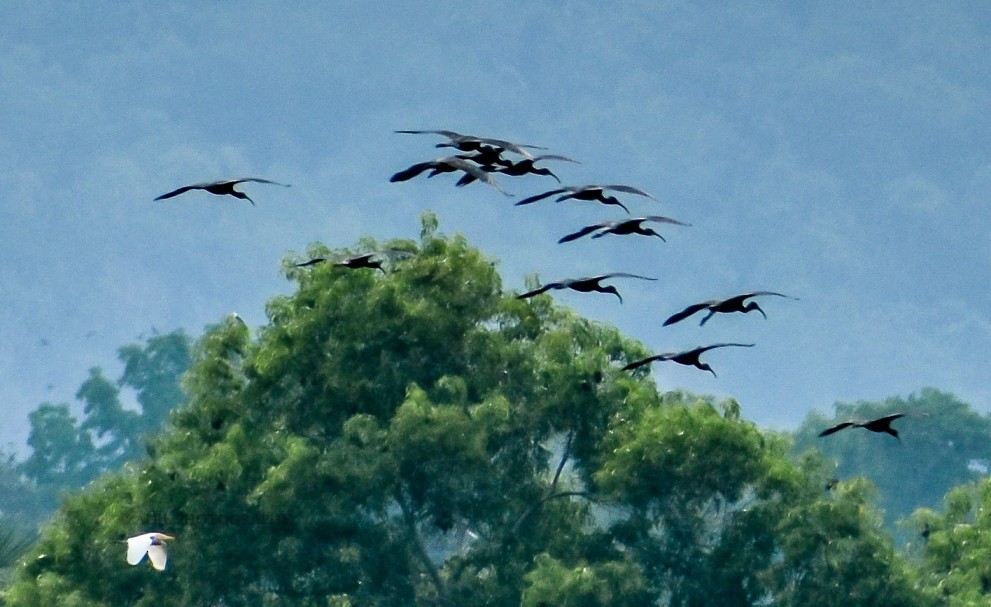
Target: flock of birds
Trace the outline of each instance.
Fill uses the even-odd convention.
[[[581,164],[572,158],[554,154],[533,154],[532,150],[547,149],[536,145],[515,143],[506,140],[462,134],[448,130],[400,130],[395,133],[439,135],[447,139],[435,147],[453,149],[460,153],[414,164],[392,175],[390,182],[404,182],[426,173],[428,178],[447,173],[460,174],[455,186],[462,187],[477,181],[485,184],[510,197],[496,179],[496,174],[514,177],[526,175],[548,176],[562,183],[554,171],[536,164],[548,160]],[[621,208],[629,214],[631,210],[613,194],[627,194],[655,200],[650,194],[636,187],[621,184],[561,186],[521,200],[515,206],[523,206],[551,198],[558,202],[570,200],[588,201]],[[766,319],[767,315],[754,299],[769,296],[798,299],[775,291],[757,290],[721,299],[713,299],[691,304],[667,318],[662,326],[672,325],[705,311],[699,325],[703,326],[716,314],[759,312]],[[559,243],[571,242],[590,235],[594,239],[610,235],[638,235],[666,239],[649,224],[662,224],[686,227],[692,225],[665,216],[647,215],[595,223],[561,237]],[[616,287],[604,282],[616,278],[632,278],[654,282],[656,278],[623,272],[612,272],[593,276],[558,280],[518,295],[519,299],[527,299],[552,290],[570,290],[582,293],[596,292],[615,295],[622,304],[622,297]],[[127,562],[136,566],[147,556],[153,568],[165,570],[168,555],[166,542],[176,538],[158,531],[127,538]],[[669,361],[716,374],[712,367],[701,360],[701,356],[711,350],[728,347],[754,347],[754,343],[715,343],[682,351],[659,353],[627,364],[621,369],[631,370],[660,361]],[[412,254],[404,251],[384,250],[344,257],[317,257],[293,264],[297,267],[308,267],[323,263],[354,269],[372,269],[386,273],[384,265],[387,260]],[[257,183],[286,187],[290,185],[260,178],[251,177],[186,185],[159,196],[154,200],[166,200],[194,190],[233,197],[256,204],[247,194],[234,188],[241,183]],[[909,414],[896,413],[870,420],[846,420],[822,431],[819,436],[827,436],[847,428],[862,428],[875,433],[886,433],[900,440],[892,422]]]

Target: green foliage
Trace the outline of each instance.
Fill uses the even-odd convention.
[[[417,255],[393,262],[388,274],[321,264],[306,269],[284,266],[299,289],[268,304],[270,323],[254,332],[230,317],[200,339],[184,384],[191,399],[152,446],[154,456],[68,500],[8,593],[8,604],[19,607],[56,604],[103,605],[489,605],[684,605],[841,604],[827,597],[862,596],[866,605],[921,605],[863,493],[854,484],[825,494],[822,462],[791,463],[783,437],[764,433],[740,417],[736,402],[718,404],[683,393],[660,394],[645,372],[623,373],[621,365],[644,354],[643,348],[610,328],[554,306],[548,294],[524,302],[504,293],[493,264],[459,237],[442,237],[428,215],[419,241],[362,242],[358,250],[401,248]],[[164,573],[124,564],[123,537],[156,529],[176,536],[168,568]],[[315,253],[346,254],[315,247]]]
[[[978,480],[991,462],[991,418],[977,413],[967,404],[946,393],[933,389],[925,389],[906,398],[894,397],[881,402],[837,403],[834,417],[828,419],[813,411],[796,433],[795,448],[798,453],[815,447],[836,464],[835,477],[846,478],[863,475],[876,483],[890,528],[895,531],[894,522],[907,516],[920,507],[934,508],[940,504],[944,494],[953,487]],[[818,432],[840,421],[851,419],[872,419],[896,412],[910,413],[909,417],[897,420],[894,425],[899,429],[901,442],[887,435],[879,435],[858,429],[850,429],[822,438],[817,437]],[[901,535],[902,544],[908,539]]]
[[[991,481],[984,480],[955,488],[945,496],[943,513],[938,513],[930,509],[921,509],[912,516],[911,525],[916,533],[911,548],[920,555],[923,586],[928,594],[942,605],[953,607],[987,604],[991,599],[991,515]]]

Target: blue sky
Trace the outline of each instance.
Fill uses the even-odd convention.
[[[719,377],[674,365],[654,365],[659,384],[739,399],[746,416],[767,427],[794,428],[811,408],[829,410],[834,402],[906,395],[928,385],[952,392],[982,411],[991,410],[991,236],[991,126],[991,10],[984,3],[774,3],[542,2],[503,4],[427,2],[80,4],[40,2],[0,4],[0,337],[0,446],[19,450],[27,436],[27,413],[43,401],[70,401],[92,365],[117,374],[116,349],[153,330],[184,328],[194,335],[235,309],[253,325],[265,323],[264,301],[292,288],[279,271],[281,258],[314,242],[346,247],[365,234],[381,239],[417,236],[421,212],[434,209],[445,233],[461,232],[498,262],[507,289],[522,289],[527,274],[547,281],[620,270],[657,276],[658,282],[617,281],[626,300],[561,292],[555,299],[665,352],[718,341],[755,341],[756,348],[709,353]],[[392,185],[387,177],[410,164],[441,155],[434,137],[393,134],[408,128],[453,130],[544,145],[584,164],[551,166],[567,184],[624,183],[645,189],[661,202],[625,198],[635,214],[663,213],[694,225],[663,230],[669,241],[616,237],[557,245],[557,238],[588,223],[620,217],[612,209],[586,203],[521,207],[480,183],[456,190],[447,176]],[[763,300],[769,320],[751,314],[661,328],[662,319],[692,302],[766,288],[802,298]],[[245,186],[258,206],[197,192],[159,203],[152,198],[186,183],[252,175],[293,184],[290,190],[257,184]],[[517,199],[555,187],[554,181],[534,176],[500,181]]]

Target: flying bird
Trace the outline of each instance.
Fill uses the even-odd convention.
[[[759,296],[771,295],[795,300],[799,299],[776,292],[766,291],[755,291],[720,300],[710,300],[694,304],[689,306],[665,320],[663,326],[674,324],[703,310],[708,310],[708,314],[700,321],[700,326],[704,325],[715,313],[728,313],[737,312],[746,313],[756,310],[766,319],[766,315],[756,302],[746,302],[747,299]]]
[[[652,215],[624,220],[609,221],[587,226],[563,237],[557,242],[562,243],[569,242],[593,233],[592,238],[600,238],[608,234],[624,235],[635,234],[647,236],[655,236],[666,242],[663,236],[651,228],[644,226],[648,222],[664,223],[685,226],[692,225],[663,216]]]
[[[447,142],[435,145],[438,147],[452,147],[465,152],[478,151],[487,146],[512,152],[527,158],[534,157],[527,149],[547,149],[540,146],[513,143],[505,140],[467,135],[448,130],[397,130],[396,133],[409,134],[437,134],[448,138]]]
[[[143,560],[146,553],[154,569],[161,571],[165,569],[168,555],[165,541],[174,541],[174,537],[158,532],[153,532],[133,537],[127,539],[127,562],[132,565],[137,565]]]
[[[688,366],[693,366],[701,370],[708,371],[716,376],[714,370],[706,363],[701,362],[700,357],[705,352],[716,348],[720,348],[729,346],[746,347],[752,347],[756,344],[730,343],[720,343],[701,347],[690,350],[681,352],[673,352],[658,354],[633,362],[622,367],[622,370],[631,370],[651,363],[657,361],[671,361]]]
[[[195,184],[184,186],[155,198],[156,201],[171,198],[195,189],[204,190],[212,194],[219,195],[229,195],[240,199],[247,200],[254,206],[254,202],[248,195],[234,189],[237,184],[248,182],[262,183],[276,185],[284,187],[291,187],[290,185],[259,178],[242,178],[240,179],[228,180]]]
[[[333,266],[345,267],[351,269],[357,269],[368,268],[380,270],[383,274],[387,274],[383,266],[384,262],[383,257],[389,257],[393,256],[404,257],[412,256],[411,252],[400,250],[390,250],[378,251],[341,258],[315,257],[303,262],[294,264],[295,267],[306,267],[316,265],[325,262],[331,261]]]
[[[457,156],[451,156],[415,164],[394,174],[390,179],[392,183],[410,180],[428,170],[432,171],[427,177],[432,177],[438,174],[461,171],[468,175],[493,187],[507,196],[511,196],[485,171],[476,164]]]
[[[823,437],[837,432],[846,428],[853,427],[863,428],[873,432],[890,434],[900,441],[897,430],[891,427],[891,423],[895,420],[908,415],[904,413],[896,413],[871,420],[848,420],[835,425],[821,432],[818,436]]]
[[[551,176],[560,183],[560,179],[549,169],[535,166],[536,162],[543,160],[560,160],[580,164],[580,162],[564,156],[547,154],[521,160],[516,162],[505,160],[492,162],[484,161],[480,155],[459,157],[476,162],[484,172],[497,172],[512,176],[522,176],[528,174]],[[456,185],[463,186],[475,180],[474,176],[470,174],[465,174]]]
[[[629,273],[618,272],[589,277],[570,279],[546,284],[537,289],[519,295],[517,299],[526,299],[540,294],[550,290],[570,289],[579,292],[589,293],[587,292],[611,293],[617,296],[622,304],[622,297],[614,286],[601,284],[601,281],[615,277],[628,277],[654,281],[658,279]]]
[[[601,202],[603,204],[620,206],[629,214],[629,209],[616,198],[605,193],[608,190],[633,194],[657,200],[652,196],[643,190],[630,186],[622,185],[584,185],[580,186],[568,186],[526,198],[516,203],[516,206],[526,205],[558,194],[556,202],[572,199]]]

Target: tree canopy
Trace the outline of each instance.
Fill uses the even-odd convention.
[[[894,397],[878,402],[836,403],[834,416],[829,419],[817,412],[811,413],[796,432],[795,447],[798,452],[815,448],[836,464],[835,477],[840,478],[863,476],[872,480],[879,488],[879,502],[885,511],[889,526],[904,542],[909,536],[895,524],[919,508],[934,508],[940,505],[945,494],[953,487],[973,482],[986,475],[991,458],[991,417],[977,413],[972,407],[946,392],[928,388],[906,398]],[[900,441],[888,436],[852,429],[822,438],[816,437],[820,431],[841,421],[853,419],[872,419],[897,412],[906,412],[907,416],[894,423],[900,430]]]
[[[198,341],[184,385],[191,401],[172,414],[170,428],[151,443],[150,458],[103,478],[66,502],[5,596],[9,606],[239,605],[472,605],[537,607],[547,605],[925,605],[881,527],[865,483],[853,480],[823,492],[827,467],[815,456],[793,463],[785,437],[762,431],[741,417],[739,405],[677,392],[660,393],[645,367],[628,373],[619,367],[647,354],[643,346],[607,326],[554,305],[549,294],[523,301],[504,291],[494,264],[459,236],[440,236],[434,217],[426,216],[420,241],[359,242],[359,251],[404,250],[414,254],[387,264],[386,273],[321,264],[299,269],[287,259],[283,267],[298,289],[268,304],[269,323],[253,331],[236,318],[225,319]],[[177,538],[165,573],[125,565],[122,538],[148,531],[164,531]],[[311,257],[351,253],[313,246]]]

